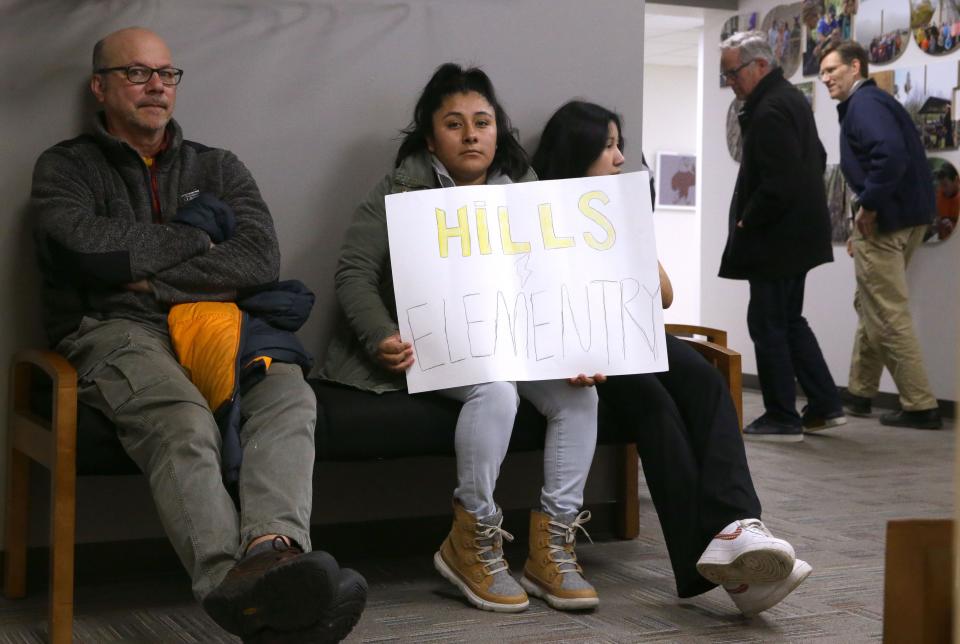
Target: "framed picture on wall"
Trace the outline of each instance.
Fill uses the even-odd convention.
[[[687,210],[696,210],[696,156],[692,154],[686,154],[662,151],[656,154],[656,173],[657,179],[656,202],[656,208]]]

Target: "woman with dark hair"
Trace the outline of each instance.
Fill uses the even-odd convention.
[[[636,427],[636,442],[650,494],[658,513],[675,576],[679,597],[692,597],[722,584],[740,611],[750,616],[772,607],[794,590],[810,574],[811,566],[796,558],[791,544],[772,536],[760,519],[761,508],[749,472],[736,411],[721,374],[686,343],[667,334],[666,343],[669,367],[667,372],[597,378],[599,395],[618,415],[622,422]],[[548,121],[532,163],[542,180],[620,174],[624,160],[620,116],[591,102],[573,101],[562,106]],[[661,297],[664,309],[671,305],[673,293],[666,273],[660,265]]]
[[[595,589],[584,579],[574,551],[576,532],[591,516],[581,511],[584,487],[596,444],[598,399],[592,378],[581,375],[568,381],[492,382],[440,390],[440,394],[463,402],[455,431],[458,483],[454,495],[454,518],[451,532],[434,557],[435,568],[479,608],[504,612],[522,611],[528,607],[527,591],[559,609],[587,609],[599,604]],[[448,63],[438,68],[422,92],[396,158],[395,169],[377,185],[354,213],[343,245],[335,279],[337,297],[346,318],[328,348],[325,374],[328,379],[377,393],[405,389],[404,373],[416,360],[411,344],[400,339],[395,308],[384,201],[385,195],[412,190],[536,180],[524,151],[510,133],[510,122],[485,72]],[[530,516],[530,551],[519,586],[503,557],[502,539],[513,539],[501,526],[503,517],[493,498],[495,484],[511,435],[520,395],[528,400],[547,418],[541,507]]]

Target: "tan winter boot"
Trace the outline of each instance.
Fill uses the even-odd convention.
[[[588,511],[554,517],[538,511],[531,511],[530,520],[529,554],[520,583],[529,594],[544,600],[556,610],[574,610],[594,608],[599,604],[598,596],[593,586],[583,578],[581,566],[577,562],[575,551],[576,530],[581,529],[589,540],[589,535],[582,526],[592,517]]]
[[[528,608],[529,603],[527,595],[510,574],[508,565],[503,557],[502,540],[513,541],[513,536],[501,529],[502,514],[499,510],[494,515],[479,520],[454,500],[454,519],[451,531],[434,557],[435,568],[448,580],[460,589],[467,599],[478,608],[499,612],[519,612]]]

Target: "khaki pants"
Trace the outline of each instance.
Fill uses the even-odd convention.
[[[298,366],[273,362],[266,377],[241,397],[242,427],[240,437],[244,453],[239,482],[239,512],[223,484],[220,463],[220,431],[206,402],[175,358],[167,333],[131,321],[119,319],[100,321],[84,317],[79,330],[63,339],[56,349],[78,369],[78,400],[102,411],[116,425],[120,442],[148,479],[163,526],[192,581],[194,593],[199,600],[217,586],[255,537],[268,534],[283,534],[297,541],[306,551],[310,549],[309,526],[314,458],[315,397]]]
[[[906,270],[913,253],[922,242],[927,225],[906,228],[887,234],[876,233],[868,240],[855,227],[853,235],[854,261],[857,286],[854,303],[859,319],[854,341],[848,388],[852,394],[870,398],[877,393],[883,368],[888,369],[897,387],[902,408],[909,412],[936,408],[938,404],[932,393],[924,368],[921,350],[915,334],[909,308]]]

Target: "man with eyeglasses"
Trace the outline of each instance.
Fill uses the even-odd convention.
[[[740,32],[721,43],[721,73],[743,106],[738,115],[742,133],[743,154],[729,213],[729,234],[719,270],[720,277],[747,280],[750,288],[747,322],[755,353],[765,412],[744,428],[744,439],[797,442],[803,440],[804,431],[817,431],[847,423],[839,395],[816,338],[802,314],[806,273],[814,267],[832,261],[831,226],[823,178],[826,154],[818,136],[812,110],[800,91],[785,79],[763,32]],[[799,415],[796,408],[796,385],[797,381],[809,400]]]
[[[108,35],[95,45],[90,87],[102,110],[92,124],[92,132],[54,146],[43,153],[35,166],[31,207],[44,285],[45,322],[50,341],[78,370],[78,400],[102,412],[116,426],[123,447],[146,475],[165,530],[192,580],[193,591],[216,623],[247,641],[328,641],[343,638],[359,618],[365,602],[366,582],[355,571],[340,569],[331,555],[310,548],[316,402],[299,366],[275,360],[240,399],[242,460],[236,506],[222,480],[220,431],[206,400],[180,365],[171,342],[167,316],[173,304],[234,300],[241,290],[277,281],[280,257],[272,218],[249,171],[232,153],[184,139],[172,115],[182,71],[172,66],[170,51],[160,36],[141,28],[127,28]],[[235,224],[231,235],[222,239],[210,227],[191,225],[199,212],[210,219],[230,218]]]
[[[858,314],[845,407],[851,415],[871,416],[873,396],[877,393],[884,366],[889,370],[899,392],[901,409],[880,416],[883,425],[923,429],[939,429],[943,422],[924,367],[921,348],[916,337],[909,308],[906,269],[916,248],[920,245],[936,211],[934,181],[916,125],[902,104],[868,78],[867,52],[856,42],[846,41],[825,49],[820,61],[820,77],[831,97],[839,102],[841,170],[856,199],[855,221],[848,248],[854,260],[856,287],[854,303]]]

